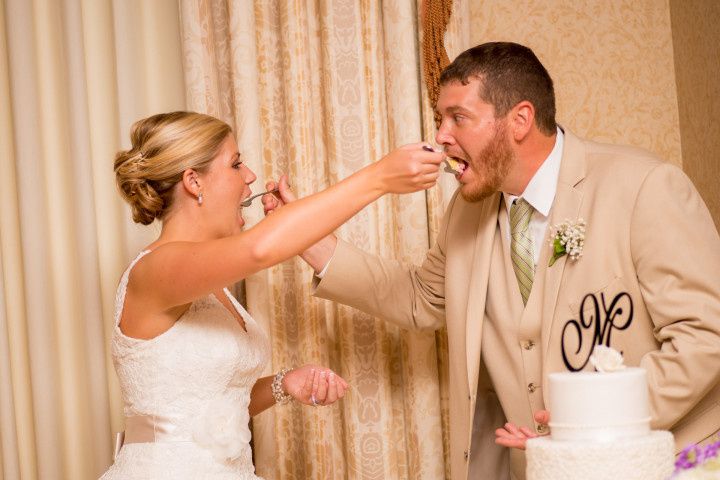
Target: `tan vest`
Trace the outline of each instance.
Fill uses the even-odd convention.
[[[544,408],[542,388],[541,314],[544,271],[548,267],[545,251],[541,253],[528,303],[524,306],[511,261],[507,212],[505,206],[501,201],[492,253],[481,350],[482,354],[481,377],[487,379],[479,385],[478,397],[484,395],[497,398],[507,421],[541,430],[534,422],[533,413]],[[510,467],[513,479],[525,479],[525,453],[513,448],[510,452]],[[491,385],[484,384],[489,380]],[[480,413],[476,407],[476,414]]]

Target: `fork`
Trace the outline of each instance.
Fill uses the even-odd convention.
[[[275,189],[263,192],[253,195],[245,200],[240,204],[244,207],[249,207],[254,199],[263,195],[270,193],[276,193],[280,190],[276,187]]]
[[[447,159],[447,157],[444,161],[444,171],[448,173],[454,174],[454,175],[458,173],[456,170],[451,167]],[[422,148],[423,150],[431,152],[442,152],[444,151],[444,147],[438,147],[441,149],[437,150],[436,150],[432,147],[428,145],[424,145]]]

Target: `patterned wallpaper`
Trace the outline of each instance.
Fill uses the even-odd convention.
[[[716,0],[670,0],[675,65],[679,106],[680,129],[682,140],[683,168],[696,185],[714,217],[716,226],[720,226],[720,135],[720,52],[720,30],[716,27],[720,22],[720,3]]]
[[[545,65],[555,82],[559,123],[581,136],[610,143],[634,145],[648,149],[677,165],[681,165],[681,148],[669,5],[662,0],[486,0],[469,0],[471,17],[470,45],[491,41],[514,41],[531,47]]]

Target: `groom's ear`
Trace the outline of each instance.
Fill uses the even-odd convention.
[[[535,110],[533,105],[531,102],[524,100],[515,105],[508,114],[508,126],[515,142],[520,143],[526,138],[534,126],[535,120]]]

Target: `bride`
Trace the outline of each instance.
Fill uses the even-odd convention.
[[[343,397],[349,385],[329,369],[310,365],[291,370],[283,369],[273,376],[259,378],[271,355],[267,335],[225,287],[300,253],[385,193],[407,193],[434,186],[443,154],[422,150],[422,144],[404,146],[326,190],[291,203],[243,232],[242,202],[250,196],[255,174],[247,167],[229,126],[216,118],[190,111],[153,115],[134,124],[131,132],[132,148],[118,153],[114,165],[120,193],[131,206],[134,221],[147,225],[158,219],[162,221],[161,235],[133,260],[120,280],[117,292],[111,355],[120,381],[126,419],[124,443],[103,479],[197,478],[256,480],[250,446],[249,417],[292,398],[306,405],[328,405]]]

